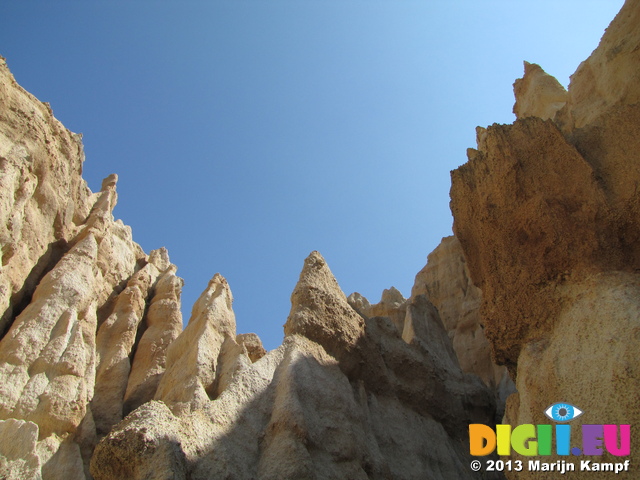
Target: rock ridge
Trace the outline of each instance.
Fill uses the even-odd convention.
[[[468,149],[468,162],[452,172],[451,207],[454,217],[454,230],[467,260],[470,277],[482,291],[481,320],[496,361],[507,366],[515,379],[518,392],[508,397],[504,422],[512,425],[548,423],[543,412],[549,405],[565,400],[586,412],[571,424],[576,430],[584,423],[636,424],[640,417],[637,401],[640,390],[635,352],[640,346],[638,306],[639,256],[638,187],[640,183],[640,165],[638,161],[640,106],[640,33],[637,27],[640,16],[640,2],[628,0],[606,31],[594,53],[578,67],[566,92],[537,65],[525,64],[525,75],[514,84],[516,121],[510,125],[496,125],[478,129],[477,149]],[[507,473],[508,478],[555,478],[538,472]],[[605,454],[602,461],[620,461],[617,457]],[[567,472],[567,478],[581,478],[579,472]],[[637,439],[631,439],[631,453],[637,450]],[[600,478],[616,478],[614,473],[600,473]],[[548,461],[565,459],[554,455]]]

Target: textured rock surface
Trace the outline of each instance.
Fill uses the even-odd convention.
[[[40,458],[37,454],[36,449],[38,438],[38,426],[34,423],[21,420],[8,419],[0,421],[0,477],[9,480],[17,480],[26,478],[37,479],[42,479]]]
[[[550,334],[527,343],[519,356],[517,385],[520,394],[509,397],[505,421],[512,424],[527,423],[548,423],[543,410],[560,399],[567,399],[586,413],[570,423],[575,432],[572,442],[581,446],[580,424],[636,424],[640,416],[638,397],[640,390],[640,364],[636,361],[640,337],[640,279],[638,275],[620,272],[609,272],[595,275],[558,287],[563,307],[556,318],[555,327]],[[631,458],[632,464],[640,444],[636,436],[631,434]],[[605,454],[599,462],[619,462],[627,459]],[[631,479],[637,477],[638,467],[632,465]],[[614,473],[600,478],[619,478]],[[530,478],[556,478],[537,476],[532,474]],[[584,478],[579,474],[569,478]]]
[[[372,305],[367,299],[357,292],[348,297],[349,304],[358,312],[366,317],[384,317],[392,323],[407,343],[429,337],[430,348],[434,349],[437,343],[436,337],[425,335],[424,328],[425,322],[414,322],[416,306],[420,305],[419,310],[434,324],[443,325],[450,341],[441,343],[441,358],[454,357],[463,372],[475,374],[485,383],[494,394],[498,408],[497,415],[498,420],[503,416],[506,397],[515,391],[515,386],[505,367],[496,365],[492,359],[490,345],[484,334],[483,327],[480,321],[480,308],[482,293],[471,281],[463,252],[459,243],[455,236],[443,238],[441,243],[428,257],[428,263],[416,276],[410,299],[405,299],[399,291],[393,287],[383,291],[380,302]]]
[[[640,42],[640,32],[637,27],[640,22],[640,12],[635,0],[627,0],[619,13],[607,29],[597,49],[582,63],[571,77],[567,104],[558,115],[558,120],[567,131],[579,129],[595,122],[598,118],[613,112],[619,107],[638,104],[640,100],[640,78],[637,66],[640,61],[640,51],[637,47]]]
[[[383,291],[380,302],[376,304],[370,305],[363,304],[361,312],[366,316],[371,317],[388,317],[396,326],[401,333],[404,329],[404,325],[407,309],[407,301],[395,287],[392,287]]]
[[[149,263],[133,275],[127,283],[126,287],[118,296],[112,313],[102,324],[98,330],[96,338],[97,361],[96,382],[93,399],[90,403],[98,433],[103,435],[109,432],[113,426],[123,418],[123,401],[130,371],[130,363],[129,358],[136,339],[136,335],[144,314],[147,300],[159,275],[159,271],[153,264]]]
[[[235,339],[235,318],[232,308],[232,296],[227,281],[217,273],[194,305],[191,318],[187,327],[169,347],[167,351],[167,369],[159,384],[155,398],[173,406],[177,409],[197,409],[206,404],[216,393],[216,369],[220,367],[221,351],[226,338]]]
[[[498,405],[504,405],[507,396],[516,390],[505,367],[496,365],[492,359],[490,345],[484,334],[484,327],[480,319],[481,290],[474,285],[470,278],[466,260],[459,242],[455,236],[443,238],[439,246],[429,255],[427,265],[417,274],[412,292],[412,298],[423,294],[435,305],[452,342],[453,348],[463,371],[476,374],[495,392]]]
[[[130,359],[147,324],[162,323],[163,311],[158,311],[147,321],[145,317],[158,277],[174,274],[165,251],[155,251],[148,257],[132,239],[131,229],[113,218],[112,211],[116,203],[116,175],[105,178],[100,192],[92,194],[81,177],[83,156],[80,137],[68,131],[53,118],[50,108],[39,102],[16,84],[3,61],[0,65],[0,180],[2,268],[0,272],[0,295],[3,337],[0,343],[0,415],[7,438],[19,438],[20,442],[3,447],[2,473],[10,478],[87,478],[89,458],[99,438],[123,417],[123,396],[129,381]],[[167,337],[169,329],[164,327],[158,338]]]
[[[95,200],[80,175],[84,158],[80,136],[69,132],[55,119],[49,106],[40,102],[17,84],[7,69],[4,59],[0,57],[0,176],[0,245],[2,260],[0,271],[0,334],[4,334],[15,316],[28,304],[37,284],[68,249],[67,243],[77,232],[78,225],[84,223]]]
[[[250,333],[248,334],[241,334],[237,335],[236,340],[238,344],[243,346],[247,350],[247,354],[253,363],[263,357],[266,353],[266,352],[259,337],[256,334]]]
[[[514,125],[496,125],[478,131],[478,150],[469,150],[469,162],[452,173],[452,205],[455,232],[466,255],[471,279],[483,290],[482,321],[495,354],[517,377],[518,393],[509,397],[505,421],[511,424],[546,423],[543,412],[550,404],[565,400],[586,412],[575,424],[588,423],[637,424],[640,420],[637,398],[640,394],[636,356],[640,346],[639,241],[638,190],[640,183],[640,163],[637,156],[640,134],[640,106],[638,100],[640,69],[639,1],[627,1],[604,35],[600,45],[571,78],[566,104],[547,120],[531,115],[548,111],[543,104],[539,110],[533,103],[536,98],[517,86],[535,83],[526,79],[532,70],[525,71],[525,80],[516,83],[516,105],[530,103]],[[512,478],[557,478],[552,474],[522,473]],[[633,456],[639,445],[632,434],[632,468],[638,475]],[[598,478],[616,478],[615,474],[602,473]],[[582,478],[582,472],[565,475],[570,478]],[[607,455],[602,461],[616,461]]]
[[[188,478],[289,479],[312,478],[476,478],[468,468],[469,460],[465,439],[468,422],[490,422],[494,411],[492,395],[476,376],[461,373],[446,334],[433,306],[422,296],[407,306],[407,323],[412,325],[409,344],[391,321],[383,317],[364,318],[351,308],[321,254],[313,252],[307,259],[292,297],[292,309],[285,326],[286,338],[281,346],[252,363],[231,333],[228,286],[217,276],[190,321],[197,327],[204,311],[209,332],[228,332],[219,351],[217,367],[208,369],[216,375],[205,382],[219,386],[217,396],[202,396],[197,408],[175,408],[183,399],[162,398],[162,383],[156,398],[164,401],[145,403],[112,430],[96,449],[90,469],[96,479],[143,478],[157,463],[159,472],[186,472]],[[195,354],[182,353],[183,370],[202,364],[199,355],[204,336],[187,336],[189,326],[174,344],[188,337]],[[230,376],[220,365],[232,365]],[[202,379],[197,373],[184,377]],[[173,345],[167,357],[171,364]],[[162,381],[169,379],[171,366]],[[174,477],[158,473],[159,478]]]
[[[168,265],[157,281],[154,292],[145,318],[146,328],[137,346],[126,389],[123,408],[125,415],[144,403],[154,398],[160,380],[166,368],[166,358],[168,346],[178,337],[182,330],[182,315],[180,309],[180,296],[183,283],[182,279],[176,276],[176,266]]]

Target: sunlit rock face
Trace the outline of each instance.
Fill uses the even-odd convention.
[[[524,78],[515,83],[517,120],[511,125],[494,125],[478,131],[478,148],[469,152],[469,162],[452,173],[451,205],[454,216],[454,230],[467,260],[471,279],[482,291],[481,320],[497,361],[509,367],[519,391],[508,399],[505,421],[513,425],[548,423],[543,411],[551,404],[564,400],[586,412],[572,424],[577,431],[581,424],[636,424],[640,418],[637,351],[640,346],[639,285],[640,224],[638,206],[640,127],[640,30],[640,3],[628,0],[604,35],[598,48],[575,72],[565,96],[538,66],[526,65]],[[514,478],[556,478],[539,472],[510,474]],[[631,452],[637,451],[638,441],[633,436]],[[599,478],[614,478],[615,474],[601,473]],[[579,472],[566,474],[572,478],[582,478]],[[616,461],[616,457],[605,455],[603,461]]]

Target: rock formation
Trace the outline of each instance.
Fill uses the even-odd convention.
[[[81,177],[83,157],[80,137],[69,132],[53,118],[51,110],[20,88],[3,63],[0,67],[0,159],[3,174],[2,287],[2,336],[0,347],[0,476],[13,479],[226,478],[474,478],[467,449],[467,425],[471,422],[492,423],[496,410],[495,397],[476,375],[462,372],[437,310],[423,294],[406,301],[395,288],[383,294],[384,306],[360,313],[350,305],[322,256],[317,251],[308,256],[294,292],[283,345],[267,353],[254,333],[237,335],[230,288],[223,276],[216,274],[195,304],[188,324],[183,331],[179,299],[182,283],[164,248],[145,254],[133,240],[130,228],[113,219],[117,176],[105,178],[100,192],[92,194]]]
[[[285,326],[284,344],[251,363],[247,350],[236,342],[228,285],[218,275],[196,305],[190,324],[170,348],[167,357],[168,366],[154,400],[141,406],[110,432],[96,448],[90,469],[95,479],[144,478],[145,472],[179,472],[192,478],[420,478],[426,474],[434,478],[473,478],[465,445],[466,426],[471,420],[491,423],[495,407],[489,391],[475,375],[462,374],[435,309],[421,296],[406,309],[413,327],[408,343],[393,323],[384,317],[363,317],[351,307],[321,255],[314,251],[307,259],[293,294],[291,312]],[[184,352],[181,342],[193,348]]]
[[[640,348],[639,284],[640,278],[638,189],[640,182],[640,164],[637,153],[640,146],[640,2],[628,0],[604,35],[598,48],[576,71],[564,96],[538,66],[525,65],[525,77],[515,83],[517,120],[511,125],[494,125],[478,131],[478,149],[468,151],[469,162],[452,173],[451,205],[454,216],[454,230],[465,253],[472,281],[482,289],[481,319],[496,358],[511,369],[519,392],[508,399],[505,421],[513,425],[547,423],[543,411],[551,404],[565,400],[586,412],[572,424],[637,424],[640,419],[640,376],[635,352]],[[511,478],[557,478],[551,474],[521,472]],[[637,451],[637,439],[632,436],[632,452]],[[598,478],[618,478],[603,472]],[[567,477],[582,478],[580,471]],[[617,461],[606,454],[604,461]]]
[[[3,254],[0,287],[3,338],[0,342],[0,421],[5,434],[0,450],[0,471],[8,478],[87,478],[90,458],[98,439],[124,418],[124,400],[142,403],[152,399],[156,391],[151,376],[164,372],[164,350],[182,327],[180,316],[162,310],[167,285],[181,285],[165,251],[156,251],[147,256],[133,240],[130,228],[113,219],[112,212],[116,202],[116,175],[106,178],[99,193],[91,193],[81,176],[83,154],[80,137],[66,130],[53,116],[51,110],[17,85],[2,59],[0,66],[0,148],[2,222],[0,242]],[[129,375],[133,356],[141,362],[133,367],[134,377]],[[18,455],[25,461],[21,470]],[[164,285],[156,293],[156,283]]]
[[[513,389],[505,364],[519,389],[506,400],[505,423],[548,423],[543,411],[552,403],[566,400],[586,412],[575,423],[635,424],[640,416],[637,352],[640,341],[640,225],[638,213],[640,96],[640,3],[628,0],[591,57],[579,67],[567,92],[538,66],[525,63],[525,77],[515,83],[517,121],[478,130],[478,148],[468,150],[469,162],[452,173],[451,201],[456,237],[445,238],[418,275],[409,300],[391,287],[374,306],[356,292],[347,299],[323,257],[315,251],[306,259],[292,296],[283,345],[267,353],[256,334],[237,334],[230,285],[216,273],[194,306],[185,330],[180,312],[181,281],[164,248],[147,254],[133,241],[131,229],[113,218],[117,176],[106,177],[99,193],[92,193],[81,178],[83,155],[80,136],[67,131],[53,116],[52,110],[19,87],[1,60],[0,75],[0,477],[11,479],[206,479],[419,479],[504,478],[500,472],[471,472],[468,431],[469,423],[494,424],[502,414],[504,399]],[[508,473],[509,478],[556,478],[525,471]]]
[[[74,236],[79,225],[84,223],[96,199],[87,188],[80,175],[84,158],[80,136],[69,132],[55,119],[49,106],[40,102],[21,88],[7,71],[4,59],[0,59],[0,96],[2,100],[0,142],[0,243],[2,254],[2,267],[0,274],[0,335],[6,333],[12,321],[30,302],[36,286],[42,278],[70,247],[65,243]]]
[[[423,303],[431,312],[431,316],[439,319],[448,335],[450,342],[446,342],[446,349],[453,348],[453,355],[462,371],[478,375],[494,394],[497,407],[496,418],[498,422],[502,417],[506,398],[515,391],[515,387],[505,367],[496,365],[493,360],[490,345],[484,333],[480,318],[480,308],[482,293],[471,281],[463,252],[456,237],[451,236],[442,239],[441,243],[428,257],[428,263],[416,276],[411,297],[406,300],[395,287],[383,291],[380,302],[372,305],[366,298],[356,292],[349,296],[348,301],[355,310],[368,317],[385,317],[394,324],[405,340],[410,343],[415,334],[411,316],[412,310],[411,306],[418,302]]]
[[[451,341],[462,370],[479,376],[494,393],[499,407],[498,420],[502,418],[502,408],[508,395],[514,392],[515,388],[505,367],[496,365],[492,359],[490,345],[485,335],[480,315],[480,306],[482,298],[482,292],[471,280],[466,260],[459,242],[455,236],[443,238],[439,246],[428,256],[428,264],[417,274],[411,297],[424,294],[436,307]]]

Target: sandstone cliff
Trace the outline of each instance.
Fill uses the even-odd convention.
[[[635,353],[640,347],[639,287],[640,283],[638,192],[640,172],[637,150],[640,146],[640,2],[628,0],[589,59],[582,63],[572,78],[567,93],[537,66],[525,64],[525,77],[515,83],[517,120],[511,125],[494,125],[478,131],[478,149],[468,151],[469,162],[452,173],[451,205],[454,216],[454,230],[465,252],[472,281],[483,290],[481,320],[497,361],[508,365],[517,382],[518,393],[508,399],[506,421],[512,424],[547,423],[543,411],[551,404],[565,400],[586,412],[574,424],[636,424],[640,419],[640,373]],[[523,473],[512,478],[555,478],[553,474]],[[637,451],[637,439],[632,437],[632,452]],[[597,478],[614,478],[603,473]],[[569,477],[581,479],[579,472]]]
[[[307,258],[293,295],[283,345],[267,353],[255,334],[237,334],[230,285],[217,273],[192,308],[191,318],[183,331],[179,297],[183,283],[164,248],[145,254],[133,240],[131,229],[113,218],[117,176],[106,177],[99,193],[90,192],[81,176],[83,157],[80,136],[67,131],[52,115],[52,111],[18,86],[3,61],[0,67],[0,146],[2,234],[0,376],[0,477],[12,479],[233,478],[239,479],[366,478],[476,478],[469,468],[467,425],[472,422],[493,423],[496,413],[495,392],[472,373],[463,372],[437,310],[425,295],[417,293],[406,301],[395,289],[384,295],[387,306],[364,313],[351,307],[324,259],[316,251]]]

